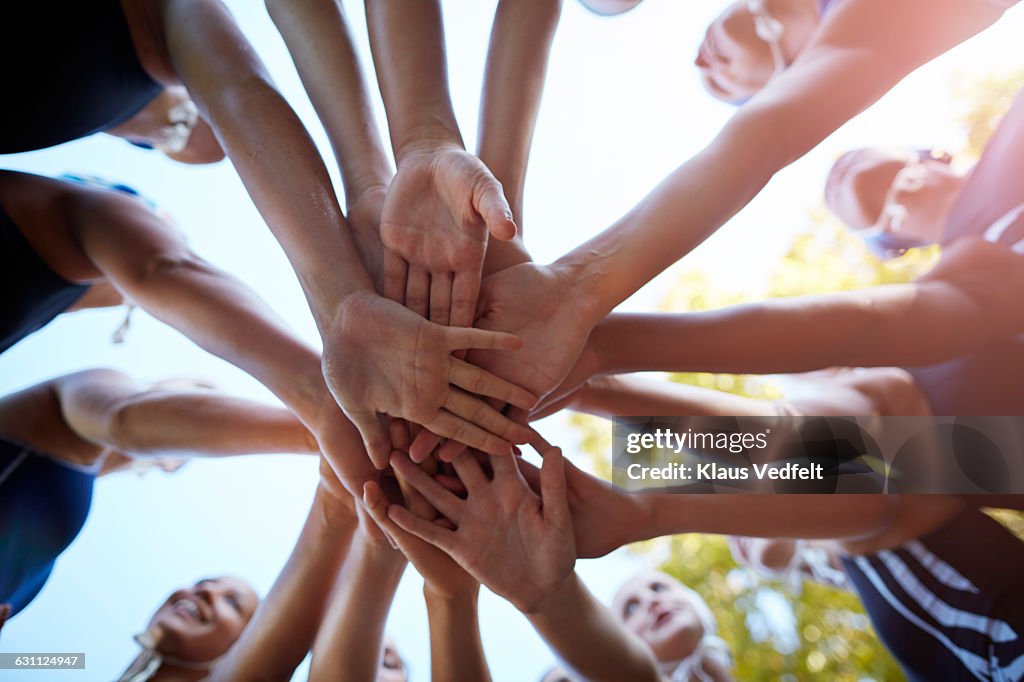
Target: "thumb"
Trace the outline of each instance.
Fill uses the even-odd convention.
[[[376,413],[367,411],[351,411],[346,413],[358,430],[362,438],[366,452],[376,468],[382,470],[387,468],[391,449],[391,442],[387,432],[382,425]]]
[[[551,448],[543,453],[543,462],[540,474],[540,486],[544,519],[551,525],[560,529],[571,528],[572,522],[567,496],[564,459],[560,448]]]
[[[484,221],[490,234],[496,239],[506,241],[513,239],[517,232],[517,227],[500,183],[490,175],[488,180],[479,184],[474,194],[474,204],[477,211]]]

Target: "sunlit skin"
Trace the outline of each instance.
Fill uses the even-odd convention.
[[[158,651],[162,654],[186,661],[198,663],[209,662],[224,654],[238,638],[260,602],[257,594],[248,583],[233,577],[218,577],[201,580],[191,587],[180,589],[171,594],[154,614],[146,629],[152,637]]]
[[[703,84],[710,94],[721,100],[732,103],[741,103],[763,88],[783,65],[777,64],[768,42],[757,33],[754,16],[748,8],[748,0],[740,0],[727,8],[708,28],[698,51],[695,63],[700,72]],[[784,26],[780,39],[780,47],[787,67],[809,40],[818,22],[817,8],[813,0],[776,0],[765,5],[773,17]]]

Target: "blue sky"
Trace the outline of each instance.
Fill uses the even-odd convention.
[[[172,589],[202,576],[230,573],[245,577],[265,594],[288,554],[304,518],[317,475],[313,458],[270,456],[215,462],[194,462],[174,476],[121,474],[98,482],[92,513],[81,536],[62,558],[39,599],[3,629],[3,651],[87,651],[88,671],[48,674],[47,679],[90,680],[114,678],[136,652],[131,637]],[[726,3],[649,0],[633,13],[612,20],[593,16],[566,0],[535,140],[525,202],[525,242],[538,261],[550,261],[614,221],[682,161],[701,149],[732,111],[704,94],[691,62],[706,25]],[[959,72],[975,76],[1010,68],[1003,56],[1018,54],[1024,16],[1016,9],[997,27],[911,76],[885,99],[777,177],[754,203],[685,261],[684,266],[704,268],[729,287],[755,287],[795,233],[808,226],[807,212],[819,204],[824,175],[843,150],[866,144],[960,147],[957,105],[950,95],[950,83]],[[208,168],[182,167],[103,135],[44,151],[4,157],[2,166],[49,174],[92,173],[132,184],[174,216],[199,254],[246,281],[313,344],[317,335],[292,272],[227,162]],[[126,344],[114,347],[109,337],[121,320],[121,311],[97,311],[65,316],[0,357],[0,391],[8,392],[58,374],[96,366],[113,366],[146,380],[181,375],[210,379],[231,393],[270,400],[269,393],[244,374],[204,353],[175,332],[138,313]],[[494,1],[452,0],[444,2],[453,100],[465,140],[475,140],[478,96]],[[545,647],[512,608],[488,594],[481,601],[483,636],[496,680],[533,680],[553,662]],[[279,38],[259,2],[227,0],[280,87],[312,131],[336,177],[328,146]],[[418,681],[429,676],[425,614],[417,576],[410,570],[402,584],[388,625]],[[600,560],[580,562],[579,570],[599,597],[606,600],[642,561],[622,551]],[[658,278],[622,307],[633,310],[655,309],[678,270]],[[542,431],[571,454],[578,437],[559,415],[543,422]],[[367,69],[370,65],[361,3],[345,0]],[[5,673],[4,679],[39,680],[38,673]]]

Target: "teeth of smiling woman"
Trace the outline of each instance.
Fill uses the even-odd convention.
[[[186,599],[179,599],[174,602],[172,606],[173,608],[182,610],[195,619],[202,621],[201,613],[197,605],[193,601]]]

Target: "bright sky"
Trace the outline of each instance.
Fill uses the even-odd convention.
[[[97,483],[92,513],[81,536],[59,562],[41,596],[3,629],[3,651],[87,652],[88,671],[45,674],[48,680],[96,680],[116,677],[137,651],[131,640],[170,591],[199,577],[228,573],[243,576],[265,594],[291,549],[307,510],[317,476],[314,460],[279,456],[192,463],[176,475],[116,475]],[[732,110],[704,94],[691,63],[705,27],[726,3],[650,0],[628,15],[613,19],[595,17],[567,0],[553,55],[526,190],[526,244],[538,261],[550,261],[614,221],[682,161],[701,149]],[[1005,55],[1018,55],[1024,12],[1015,9],[998,26],[913,75],[885,99],[777,177],[759,198],[685,262],[711,271],[728,287],[755,285],[789,244],[789,236],[807,226],[807,211],[819,203],[825,172],[841,151],[866,144],[960,147],[956,105],[949,96],[953,74],[984,75],[1021,65],[1005,63]],[[201,256],[242,278],[314,344],[317,335],[293,274],[228,163],[204,169],[180,166],[101,135],[41,152],[5,157],[2,166],[50,174],[76,171],[131,183],[174,215]],[[67,315],[0,357],[0,390],[5,393],[58,374],[99,366],[114,366],[145,380],[181,375],[211,379],[230,393],[270,399],[266,391],[242,373],[197,349],[178,334],[139,313],[124,346],[109,343],[123,312],[105,311]],[[475,140],[478,98],[494,0],[446,0],[445,11],[452,96],[465,140]],[[481,601],[483,637],[496,680],[537,680],[554,659],[514,609],[488,594]],[[310,128],[329,159],[329,149],[281,41],[258,1],[226,0],[283,91]],[[425,614],[418,577],[410,569],[401,586],[388,626],[417,681],[429,677]],[[622,550],[605,559],[579,562],[579,570],[598,597],[606,601],[641,562]],[[622,306],[634,310],[654,309],[673,279],[671,271]],[[543,433],[572,452],[578,438],[558,415],[543,424]],[[361,2],[345,0],[366,68],[370,66]],[[4,671],[4,680],[40,680],[39,673]]]

